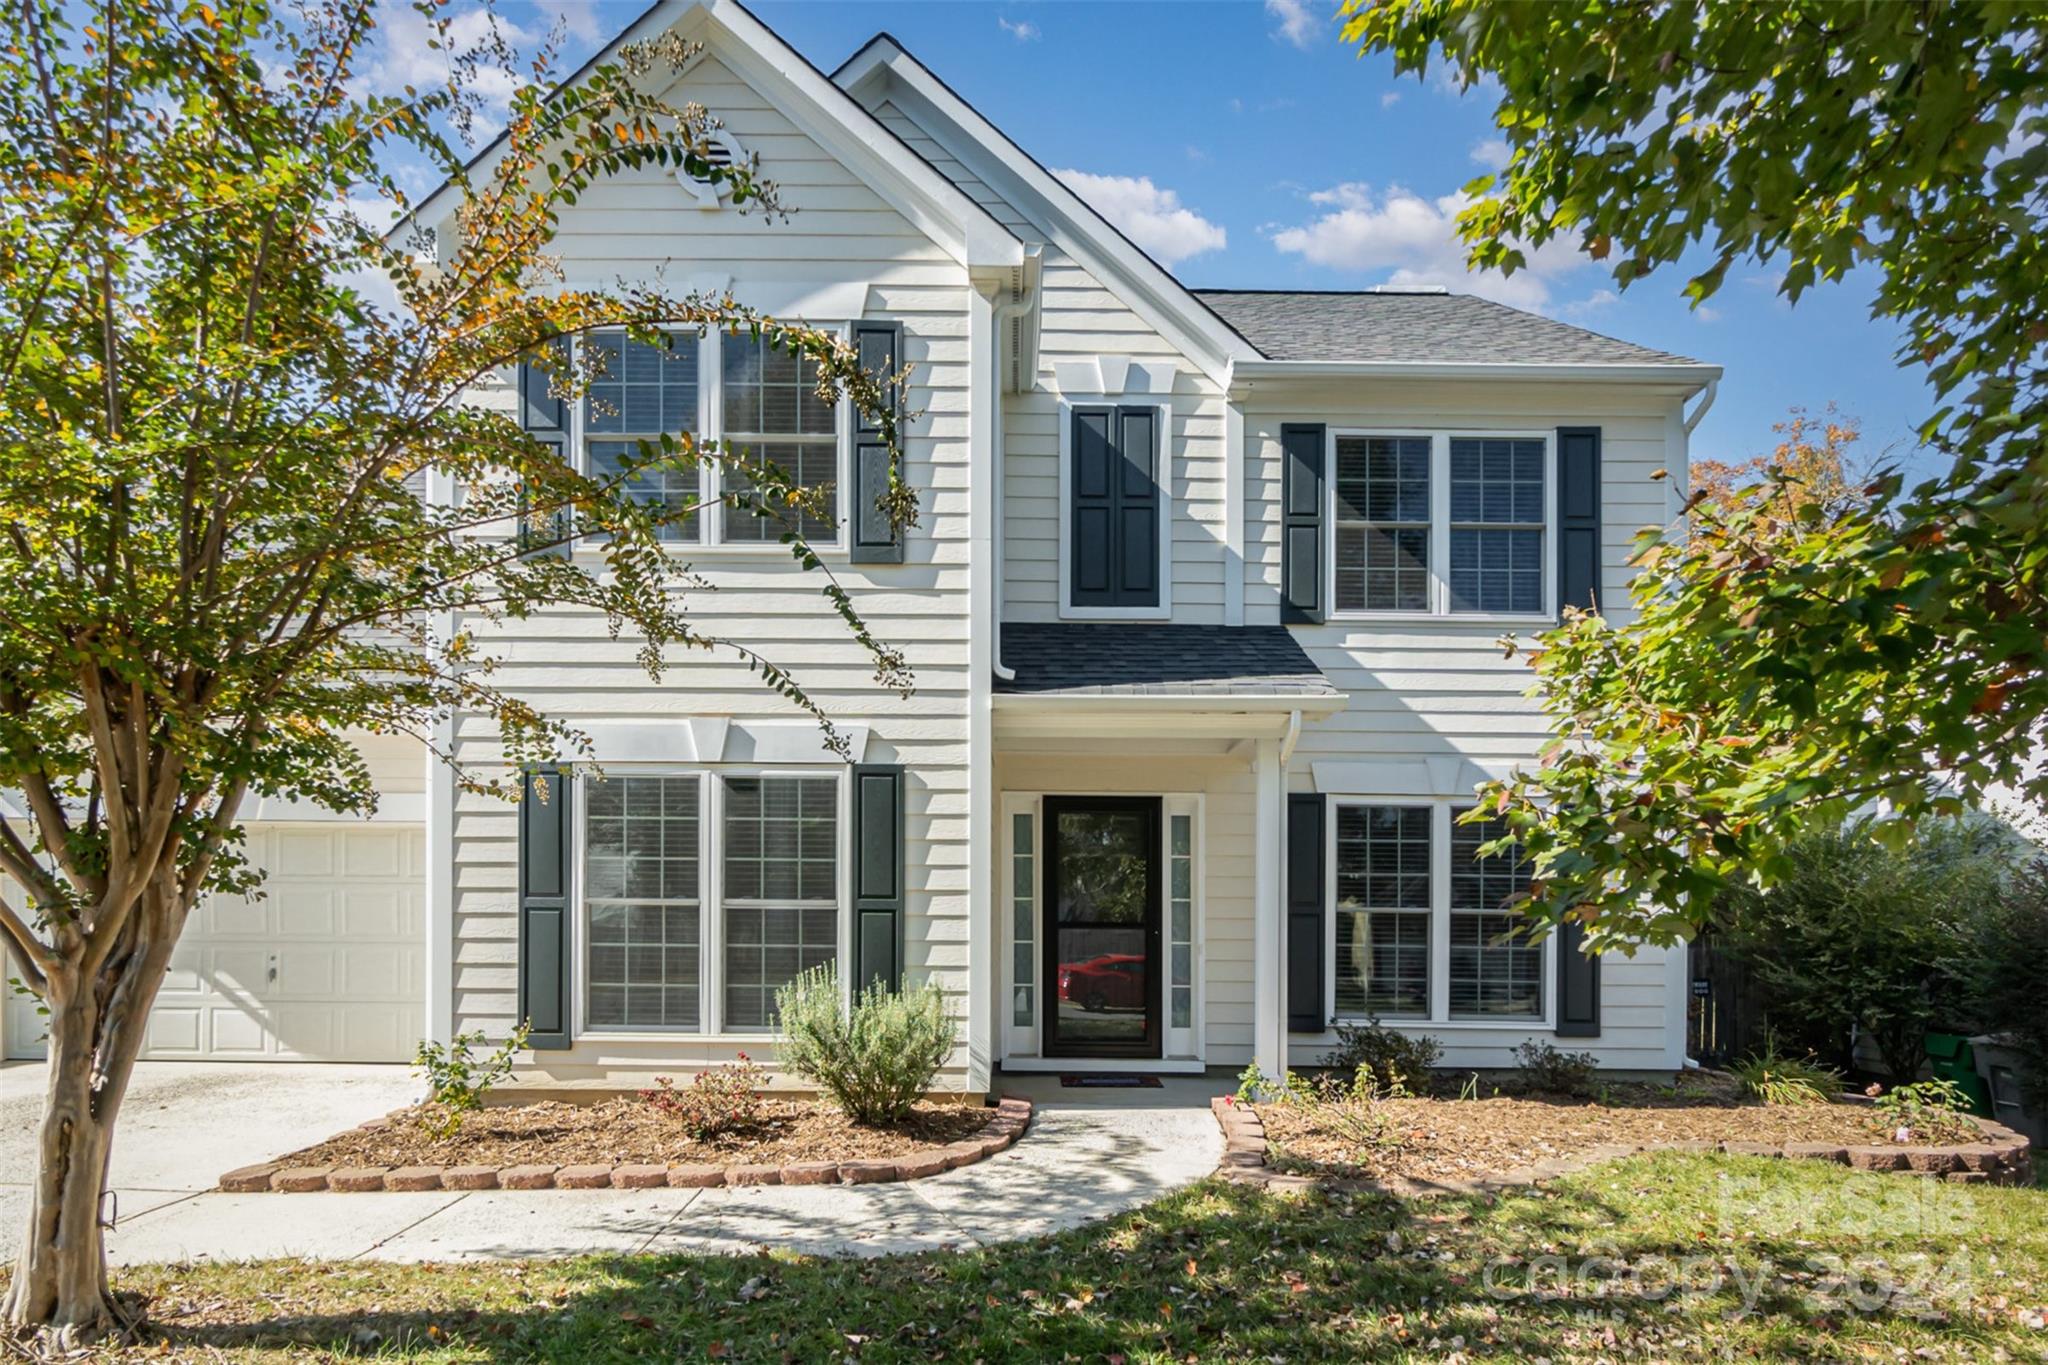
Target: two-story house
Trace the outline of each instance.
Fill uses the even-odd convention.
[[[922,515],[901,533],[872,517],[872,469],[847,413],[820,404],[787,357],[736,338],[678,336],[680,358],[655,362],[615,336],[599,403],[565,404],[513,379],[488,396],[598,469],[633,437],[685,429],[762,449],[832,496],[814,541],[877,633],[906,651],[918,685],[908,701],[875,686],[869,662],[762,522],[707,507],[676,543],[712,588],[692,600],[699,622],[797,672],[853,747],[852,763],[827,748],[816,723],[761,689],[738,658],[682,656],[656,686],[594,614],[566,610],[486,629],[506,685],[588,733],[605,774],[558,773],[559,800],[513,806],[464,795],[416,750],[370,746],[389,793],[374,823],[267,805],[252,811],[251,847],[273,874],[268,900],[212,902],[190,929],[152,1027],[152,1055],[402,1059],[416,1037],[533,1021],[532,1077],[615,1085],[771,1049],[773,990],[806,966],[836,961],[847,978],[936,979],[957,1009],[961,1043],[943,1084],[973,1094],[1020,1070],[1187,1070],[1316,1062],[1340,1021],[1373,1017],[1440,1038],[1448,1067],[1504,1066],[1522,1041],[1551,1038],[1619,1072],[1671,1071],[1683,1062],[1684,955],[1654,949],[1590,960],[1569,937],[1519,940],[1498,908],[1521,876],[1511,858],[1472,859],[1485,831],[1453,823],[1479,782],[1535,755],[1546,735],[1524,665],[1496,647],[1501,633],[1539,631],[1569,602],[1623,608],[1632,534],[1672,520],[1687,465],[1688,403],[1709,401],[1719,369],[1462,295],[1427,290],[1301,293],[1187,289],[887,35],[824,75],[733,0],[663,0],[618,41],[675,29],[704,46],[668,98],[703,102],[794,210],[785,222],[739,212],[712,188],[655,168],[600,185],[564,216],[557,248],[570,283],[642,278],[719,287],[771,312],[846,329],[879,359],[910,367],[906,464]],[[498,761],[489,725],[457,716],[444,737],[471,763]],[[33,1048],[33,1021],[13,1006],[7,1048]]]

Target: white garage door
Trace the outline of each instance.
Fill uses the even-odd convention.
[[[424,1006],[424,837],[416,824],[338,824],[250,825],[245,851],[267,873],[262,898],[211,897],[196,910],[180,940],[150,1020],[146,1056],[158,1059],[365,1061],[409,1061],[420,1035]],[[17,1004],[6,1023],[9,1053],[38,1055],[41,1030]]]

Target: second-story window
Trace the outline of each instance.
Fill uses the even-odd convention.
[[[1552,450],[1549,436],[1356,431],[1334,433],[1330,439],[1328,601],[1335,614],[1548,616],[1554,609]]]
[[[615,475],[628,465],[641,462],[641,442],[699,431],[700,338],[689,333],[667,333],[662,346],[636,340],[619,333],[596,334],[584,342],[601,364],[584,397],[583,430],[587,471],[594,477]],[[626,481],[626,490],[637,498],[669,509],[680,518],[662,527],[662,540],[687,542],[699,540],[699,518],[695,510],[702,496],[699,470],[643,467]]]
[[[771,464],[788,480],[818,495],[818,500],[797,519],[806,539],[826,540],[837,536],[838,512],[837,482],[839,446],[836,428],[836,404],[820,398],[813,374],[797,354],[754,337],[722,337],[721,378],[724,454],[723,493],[745,495],[754,487],[747,471],[749,465]],[[782,516],[759,516],[746,505],[726,507],[724,517],[726,542],[774,542],[788,529],[788,508],[768,507]]]

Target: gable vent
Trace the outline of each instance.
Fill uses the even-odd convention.
[[[709,175],[695,176],[688,174],[685,168],[678,166],[673,173],[677,182],[698,208],[710,210],[720,208],[729,197],[730,187],[726,182],[713,180]],[[726,168],[745,163],[749,157],[742,146],[721,128],[707,131],[706,160],[716,167]]]

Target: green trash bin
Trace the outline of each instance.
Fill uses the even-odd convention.
[[[1951,1081],[1968,1096],[1974,1113],[1986,1116],[1991,1114],[1991,1098],[1988,1087],[1976,1069],[1973,1049],[1968,1039],[1961,1035],[1931,1032],[1926,1037],[1926,1050],[1931,1073],[1936,1078]]]

